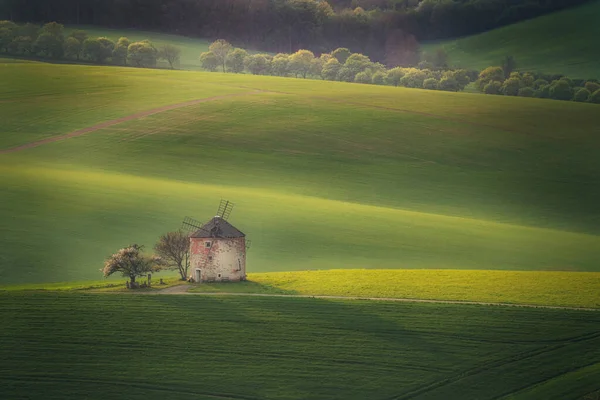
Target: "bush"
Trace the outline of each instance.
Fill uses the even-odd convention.
[[[449,77],[445,77],[440,80],[439,85],[439,89],[444,91],[448,91],[457,92],[460,90],[460,86],[458,82],[455,78]]]
[[[427,77],[426,72],[421,70],[415,69],[410,69],[400,80],[400,85],[410,88],[422,88],[424,81]]]
[[[339,70],[337,77],[337,80],[344,82],[352,82],[355,76],[352,71],[348,68],[344,66],[342,66]]]
[[[81,42],[74,37],[69,37],[65,40],[64,47],[64,52],[67,57],[74,58],[79,61],[83,46]]]
[[[545,86],[549,84],[550,83],[546,80],[542,79],[538,79],[534,81],[532,86],[533,86],[534,89],[538,90],[543,86]]]
[[[485,85],[482,91],[486,94],[492,94],[497,95],[501,93],[502,83],[499,81],[492,81]]]
[[[61,59],[64,53],[63,43],[64,39],[60,36],[56,36],[49,33],[42,33],[35,42],[33,47],[35,52],[39,55],[56,59]]]
[[[575,92],[574,98],[573,96],[573,101],[580,102],[587,102],[591,95],[591,93],[587,90],[588,89],[582,88]]]
[[[128,48],[131,43],[130,43],[129,39],[125,37],[121,37],[117,42],[113,50],[112,56],[112,60],[114,64],[121,65],[126,65],[127,59]]]
[[[403,69],[400,67],[396,67],[389,70],[386,77],[386,82],[388,85],[397,86],[400,84],[400,80],[404,77],[405,73]]]
[[[587,81],[589,82],[586,82],[584,87],[591,93],[595,93],[598,90],[600,90],[600,84],[596,82],[591,81]]]
[[[386,74],[383,72],[376,72],[372,77],[372,83],[376,85],[383,85],[385,84]]]
[[[249,72],[255,75],[262,75],[267,74],[270,70],[270,64],[269,60],[265,55],[261,54],[250,55],[246,57],[244,63]]]
[[[279,53],[273,58],[272,63],[272,73],[277,76],[285,76],[288,74],[288,70],[289,56],[283,53]],[[337,75],[337,70],[336,73]]]
[[[535,89],[534,89],[531,87],[526,86],[518,90],[518,96],[523,97],[534,97],[536,93]]]
[[[496,81],[501,83],[501,85],[505,78],[504,76],[504,72],[502,68],[498,67],[488,67],[480,73],[477,82],[479,89],[485,91],[486,85],[492,82]]]
[[[423,81],[423,88],[429,90],[438,90],[439,86],[439,81],[433,78],[429,78]]]
[[[200,58],[200,63],[202,68],[208,71],[213,72],[219,67],[220,63],[216,56],[210,50],[209,52],[205,52],[201,53]]]
[[[226,66],[228,71],[235,73],[242,73],[244,70],[244,61],[248,54],[244,49],[236,48],[226,55]]]
[[[321,74],[323,78],[324,79],[332,81],[336,80],[338,77],[338,75],[342,66],[341,65],[337,59],[334,58],[328,61],[327,61],[323,67]]]
[[[557,100],[571,100],[573,97],[573,90],[569,83],[570,81],[563,78],[552,83],[550,87],[550,98]]]
[[[590,96],[588,101],[591,103],[600,104],[600,89],[596,91]]]

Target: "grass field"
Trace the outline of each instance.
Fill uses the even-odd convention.
[[[545,73],[564,74],[573,78],[587,79],[592,78],[600,79],[600,54],[597,50],[597,39],[600,35],[600,26],[597,22],[597,17],[600,13],[600,1],[594,1],[585,5],[493,30],[485,33],[454,40],[425,44],[422,49],[429,52],[441,46],[448,51],[451,65],[480,70],[489,66],[499,65],[506,55],[514,55],[519,71],[540,71]]]
[[[58,399],[66,396],[93,399],[99,398],[242,399],[533,399],[576,399],[597,389],[600,378],[600,314],[595,312],[518,309],[495,307],[332,301],[307,299],[211,298],[188,296],[144,296],[41,293],[0,294],[0,316],[4,322],[0,327],[0,398]]]
[[[150,247],[161,233],[178,228],[185,214],[204,220],[212,216],[221,197],[237,203],[231,220],[254,241],[248,259],[248,272],[344,268],[418,268],[598,271],[600,255],[600,192],[597,183],[600,113],[595,105],[530,99],[493,97],[269,77],[30,63],[0,63],[0,73],[5,84],[0,92],[1,149],[62,134],[160,106],[202,98],[206,102],[126,122],[79,137],[0,156],[0,184],[2,188],[0,280],[4,284],[97,280],[103,259],[119,247],[135,241]]]
[[[328,270],[326,271],[300,271],[250,274],[247,282],[239,284],[215,283],[199,285],[189,290],[193,292],[210,293],[252,293],[309,295],[443,300],[522,304],[592,308],[600,308],[600,273],[520,271],[410,270]]]

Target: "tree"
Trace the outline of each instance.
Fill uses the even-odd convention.
[[[587,81],[589,82],[586,82],[584,87],[591,93],[595,93],[598,90],[600,90],[600,84],[596,82],[591,81]]]
[[[587,102],[591,95],[590,91],[584,88],[581,88],[574,94],[573,101],[580,102]]]
[[[532,87],[537,90],[539,90],[541,87],[549,84],[549,82],[543,79],[538,79],[534,81]]]
[[[550,90],[551,86],[550,84],[546,84],[539,87],[539,88],[535,93],[535,97],[540,98],[550,98]]]
[[[172,69],[174,69],[174,64],[179,62],[181,53],[181,49],[178,47],[171,44],[164,44],[158,51],[157,57],[160,59],[163,59],[167,61]]]
[[[375,66],[368,57],[362,54],[354,53],[349,57],[344,64],[344,67],[348,69],[352,78],[351,81],[355,79],[354,78],[358,73],[363,72],[369,68]]]
[[[435,52],[433,58],[433,65],[437,68],[448,68],[448,62],[449,58],[447,53],[445,49],[441,48],[437,48]]]
[[[515,77],[511,77],[504,82],[501,90],[504,95],[511,96],[517,96],[520,88],[521,88],[521,80]]]
[[[262,75],[267,74],[270,70],[270,63],[268,59],[265,55],[261,54],[256,54],[254,55],[250,55],[245,58],[244,62],[245,66],[248,70],[250,72],[255,75]]]
[[[88,39],[88,35],[86,31],[82,30],[75,30],[71,32],[68,37],[74,38],[78,40],[81,43],[85,42],[86,39]]]
[[[97,63],[100,63],[106,58],[102,44],[96,39],[86,39],[83,45],[83,55],[90,60]]]
[[[596,91],[590,96],[588,101],[591,103],[600,104],[600,89]]]
[[[0,50],[7,52],[9,51],[8,46],[9,48],[10,43],[15,39],[18,26],[11,21],[0,21]]]
[[[311,68],[312,63],[314,59],[314,55],[311,51],[307,50],[300,50],[295,53],[289,56],[288,70],[296,76],[300,75],[305,79]]]
[[[113,50],[112,55],[112,60],[114,64],[121,65],[126,65],[127,61],[128,49],[131,43],[128,38],[124,37],[118,38],[118,40]]]
[[[505,75],[503,69],[500,67],[489,67],[480,72],[477,84],[480,90],[484,90],[485,86],[491,82],[496,81],[502,83],[505,79]]]
[[[429,78],[423,81],[423,87],[424,89],[433,90],[438,90],[439,88],[439,82],[434,78]]]
[[[97,55],[101,58],[97,62],[101,63],[106,61],[106,60],[112,56],[115,47],[115,43],[111,40],[105,37],[100,37],[97,39],[100,45],[100,53]]]
[[[331,53],[331,54],[340,64],[344,64],[348,58],[349,58],[352,53],[346,48],[338,48]]]
[[[205,52],[200,55],[200,59],[201,67],[206,70],[212,72],[216,71],[219,65],[219,61],[218,59],[213,52],[209,51],[210,52]]]
[[[390,69],[387,74],[386,80],[387,84],[394,86],[398,86],[400,84],[400,80],[404,77],[405,73],[403,68],[399,67],[395,67],[395,68]]]
[[[129,278],[132,285],[134,285],[137,277],[146,275],[146,274],[160,270],[160,260],[155,257],[147,257],[142,254],[143,246],[135,244],[121,249],[116,253],[110,256],[105,262],[104,267],[102,270],[105,278],[117,272],[121,273],[123,277]]]
[[[490,82],[484,86],[483,91],[486,94],[492,94],[497,95],[501,93],[502,83],[503,82],[497,81],[492,81]]]
[[[563,79],[555,81],[551,84],[550,89],[550,98],[558,100],[571,100],[573,97],[573,90],[569,84],[569,82]]]
[[[40,55],[43,56],[56,59],[60,59],[64,55],[63,41],[62,37],[56,36],[49,33],[42,33],[36,40],[33,47],[35,52]]]
[[[189,252],[190,240],[188,236],[180,231],[173,232],[169,232],[161,236],[154,247],[154,249],[161,259],[163,265],[169,269],[178,271],[183,281],[187,278],[190,261]]]
[[[356,74],[355,79],[354,81],[357,83],[368,84],[372,83],[372,76],[368,73],[371,71],[363,71]]]
[[[535,89],[534,89],[531,87],[527,86],[522,88],[518,90],[518,96],[523,97],[534,97],[536,93]]]
[[[451,77],[445,77],[440,80],[439,85],[439,89],[444,91],[448,91],[457,92],[460,90],[460,86],[458,82],[455,78]]]
[[[288,74],[288,70],[289,56],[283,53],[279,53],[273,58],[272,63],[272,73],[277,76],[285,76]]]
[[[63,25],[56,22],[52,22],[45,24],[42,28],[42,33],[44,33],[57,37],[64,37],[64,27]]]
[[[516,68],[516,62],[513,56],[509,55],[504,58],[501,67],[504,72],[504,78],[507,79],[509,78],[511,74]]]
[[[384,85],[385,83],[386,75],[384,72],[380,71],[376,72],[372,75],[372,83],[376,85]]]
[[[341,67],[341,65],[337,58],[332,58],[331,60],[327,61],[323,67],[321,74],[321,75],[324,79],[332,81],[336,80],[337,77]]]
[[[248,54],[246,50],[238,48],[235,48],[227,55],[226,62],[227,69],[231,72],[236,73],[242,73],[244,70],[244,61]]]
[[[321,78],[322,76],[322,70],[324,66],[325,62],[322,58],[318,57],[320,58],[314,58],[311,62],[310,70],[309,71],[310,75]]]
[[[69,37],[65,40],[64,47],[64,52],[67,57],[74,58],[79,60],[83,47],[82,43],[74,37]]]
[[[225,72],[226,66],[226,62],[227,56],[233,47],[230,43],[223,39],[218,39],[209,46],[209,51],[212,52],[218,61],[219,65],[222,66],[222,71]]]
[[[144,40],[145,41],[131,43],[128,48],[128,59],[132,65],[139,67],[145,67],[147,68],[156,66],[158,52],[151,42]]]
[[[400,80],[400,85],[410,88],[423,88],[423,84],[425,79],[427,78],[427,74],[423,71],[415,68],[410,68],[407,72]]]

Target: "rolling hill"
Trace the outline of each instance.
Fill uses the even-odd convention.
[[[597,39],[600,35],[600,25],[597,21],[600,10],[600,1],[594,1],[582,6],[566,10],[461,39],[430,43],[423,46],[425,51],[431,51],[441,46],[448,52],[451,65],[459,67],[481,70],[489,66],[499,65],[505,56],[510,55],[515,57],[519,71],[539,71],[552,74],[564,74],[572,78],[588,79],[592,78],[600,79],[600,54],[597,50]]]
[[[250,272],[342,268],[434,268],[598,271],[600,244],[598,233],[600,194],[597,183],[600,114],[596,105],[520,98],[510,98],[282,78],[210,73],[34,63],[2,62],[0,73],[5,84],[0,92],[2,131],[0,138],[0,183],[2,188],[0,278],[3,284],[98,279],[103,259],[118,248],[136,241],[150,248],[160,234],[178,228],[184,215],[208,220],[222,197],[237,203],[231,221],[254,241],[248,258]],[[57,140],[29,148],[30,143],[53,138]],[[82,135],[66,138],[61,136],[78,131]]]

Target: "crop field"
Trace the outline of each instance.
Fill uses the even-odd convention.
[[[103,259],[120,247],[136,241],[150,248],[162,232],[177,229],[186,214],[201,220],[211,218],[221,197],[236,203],[231,221],[254,241],[248,257],[248,272],[349,268],[405,268],[599,271],[600,250],[600,190],[597,183],[600,114],[596,105],[450,93],[305,80],[182,71],[165,71],[32,63],[0,63],[1,86],[0,185],[3,194],[0,210],[0,281],[4,284],[98,280]],[[1,150],[70,133],[134,114],[134,118],[103,126],[79,136],[7,153]],[[187,106],[149,114],[135,114],[181,103]]]
[[[249,274],[248,281],[240,284],[216,283],[198,285],[190,290],[191,292],[218,293],[251,293],[385,298],[418,299],[504,303],[589,308],[600,308],[600,273],[528,271],[440,270],[346,270],[300,271]]]
[[[520,71],[538,71],[554,74],[564,74],[572,78],[588,79],[593,78],[600,79],[600,54],[597,50],[597,39],[600,35],[600,25],[596,22],[600,11],[600,1],[593,1],[582,6],[554,13],[480,34],[459,39],[426,44],[423,48],[430,51],[442,46],[448,52],[451,65],[480,70],[489,66],[498,66],[506,55],[514,55]]]
[[[311,299],[248,298],[183,296],[153,296],[34,293],[0,294],[0,341],[0,398],[58,399],[66,396],[92,399],[125,397],[135,399],[165,398],[176,399],[462,399],[467,398],[490,399],[576,399],[597,389],[600,381],[600,312],[591,312],[446,305],[377,303],[365,301],[330,301]]]

